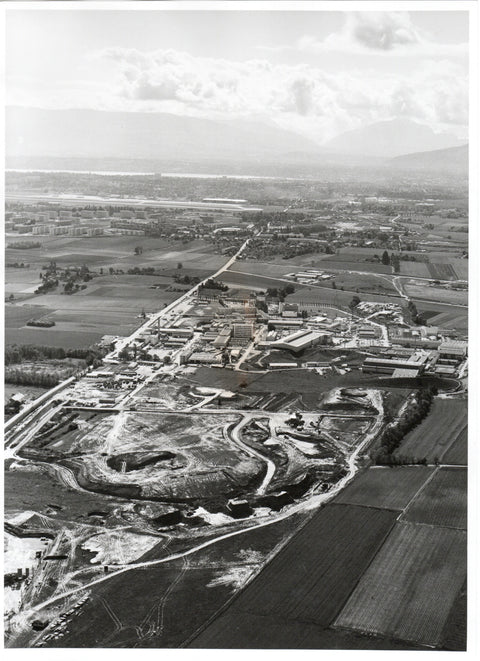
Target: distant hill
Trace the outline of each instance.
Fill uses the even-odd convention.
[[[379,122],[371,125],[344,133],[323,144],[322,149],[339,152],[346,154],[372,156],[390,158],[414,152],[435,150],[459,146],[463,143],[451,134],[436,134],[430,127],[405,119],[395,119],[387,121]]]
[[[388,163],[390,167],[409,170],[426,170],[440,172],[451,172],[457,174],[468,174],[469,156],[468,143],[461,146],[445,149],[407,154],[391,159]]]
[[[290,152],[302,152],[312,155],[320,152],[317,144],[295,133],[256,121],[236,120],[211,120],[161,113],[106,112],[91,110],[49,110],[19,107],[7,107],[5,119],[6,127],[6,158],[31,158],[46,157],[140,159],[210,160],[214,159],[226,161],[275,159]]]

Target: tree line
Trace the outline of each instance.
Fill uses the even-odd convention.
[[[418,425],[429,414],[434,397],[438,391],[435,385],[425,389],[420,389],[415,392],[415,398],[407,409],[403,417],[395,424],[390,424],[384,431],[381,437],[379,450],[372,457],[377,465],[391,465],[407,463],[407,457],[401,456],[394,456],[395,451],[397,450],[406,434]],[[426,458],[416,459],[412,457],[411,463],[426,463]]]
[[[38,345],[13,345],[5,348],[5,366],[21,363],[25,361],[33,361],[49,359],[59,359],[72,358],[84,360],[87,365],[99,365],[103,356],[105,355],[106,351],[98,347],[86,348],[65,349],[61,347],[54,347]]]

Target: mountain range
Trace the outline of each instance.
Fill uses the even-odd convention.
[[[40,159],[77,160],[85,163],[84,168],[89,169],[89,160],[98,168],[101,161],[126,160],[149,161],[149,168],[156,169],[155,163],[174,162],[181,164],[210,162],[260,164],[323,167],[336,166],[407,167],[438,170],[451,168],[455,171],[464,171],[468,158],[464,153],[466,146],[450,133],[437,134],[429,127],[402,118],[378,123],[344,133],[321,145],[304,136],[261,121],[204,119],[163,113],[137,113],[88,110],[51,110],[9,106],[5,114],[7,167],[29,167]],[[438,152],[449,148],[458,149],[449,158]],[[398,156],[407,160],[395,160]]]
[[[350,154],[390,158],[414,152],[422,152],[460,146],[466,141],[459,140],[454,134],[444,133],[436,133],[429,127],[407,119],[399,118],[380,122],[346,132],[322,144],[323,150]]]
[[[468,143],[458,147],[413,153],[396,157],[389,161],[390,167],[406,170],[421,170],[441,172],[450,172],[458,174],[467,174],[469,165],[469,152]]]
[[[107,112],[91,110],[45,110],[10,106],[6,111],[6,156],[117,158],[148,159],[209,160],[213,159],[240,160],[274,159],[282,154],[298,150],[313,154],[319,150],[315,143],[292,132],[258,122],[238,120],[215,120],[158,113]]]

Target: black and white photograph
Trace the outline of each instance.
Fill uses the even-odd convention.
[[[3,359],[4,417],[4,647],[9,657],[36,647],[44,659],[84,658],[78,648],[113,655],[113,648],[129,650],[135,659],[157,651],[246,650],[360,654],[421,651],[478,654],[476,613],[478,463],[476,349],[467,342],[479,315],[469,300],[469,251],[478,249],[478,18],[476,1],[338,2],[4,2],[0,5],[4,59],[3,143],[4,291]],[[468,419],[469,380],[474,389]],[[472,270],[473,302],[479,299]]]

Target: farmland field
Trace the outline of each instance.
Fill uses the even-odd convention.
[[[392,527],[397,514],[384,510],[338,505],[330,505],[320,511],[304,526],[247,587],[232,604],[234,612],[253,612],[257,615],[266,615],[291,620],[306,620],[325,627],[332,621]]]
[[[467,643],[467,581],[465,581],[454,602],[442,634],[442,648],[454,651],[465,651]]]
[[[342,270],[366,272],[385,274],[392,274],[392,268],[381,263],[361,261],[362,260],[354,261],[354,255],[335,255],[323,261],[323,268],[331,270]]]
[[[23,262],[31,268],[10,268],[6,270],[5,294],[14,294],[15,301],[6,305],[6,343],[30,343],[69,348],[90,346],[104,335],[128,335],[140,325],[139,315],[142,311],[155,312],[178,297],[180,292],[168,291],[180,261],[183,267],[180,273],[189,273],[189,266],[206,277],[226,261],[225,256],[213,254],[213,247],[199,240],[185,245],[179,242],[170,243],[163,239],[133,236],[120,236],[85,238],[38,236],[41,248],[29,249],[6,249],[6,263]],[[63,294],[62,281],[58,289],[37,296],[34,292],[40,282],[41,267],[48,264],[52,259],[60,266],[81,266],[84,262],[95,274],[87,284],[85,290],[69,296]],[[107,275],[109,267],[126,271],[134,266],[155,268],[160,274],[152,276],[120,274]],[[25,323],[32,318],[47,316],[56,322],[55,328],[26,328]],[[134,255],[134,247],[141,245],[144,251],[139,255]],[[20,329],[14,334],[11,329]]]
[[[368,636],[361,633],[321,627],[314,623],[296,620],[288,620],[246,612],[238,612],[230,608],[209,623],[201,633],[191,640],[187,647],[197,649],[250,649],[289,650],[293,649],[324,650],[378,650],[380,655],[380,650],[422,650],[426,648],[413,644],[391,639]]]
[[[335,626],[389,636],[429,645],[438,645],[441,641],[442,632],[456,596],[465,579],[466,569],[466,532],[458,530],[407,523],[398,523],[355,589],[335,622]]]
[[[402,517],[403,520],[418,523],[462,529],[466,529],[467,521],[467,470],[463,468],[447,468],[443,467],[438,470],[433,477],[417,495],[407,508]]]
[[[360,274],[338,271],[331,280],[315,283],[323,289],[333,289],[332,284],[333,279],[338,289],[342,287],[347,291],[371,292],[381,294],[398,296],[398,292],[387,278],[379,277],[374,274]],[[299,268],[284,268],[280,266],[266,263],[250,263],[243,263],[235,264],[232,270],[227,271],[222,277],[223,281],[239,282],[254,286],[263,282],[268,278],[284,278],[288,274],[298,272]],[[281,280],[275,284],[265,284],[264,287],[281,287],[286,285]],[[302,288],[302,285],[295,284],[296,288]],[[329,268],[324,268],[325,272],[329,272]],[[288,278],[289,281],[294,282],[293,278]],[[245,275],[240,277],[240,272]]]
[[[442,280],[453,280],[458,279],[456,273],[454,269],[450,263],[429,263],[428,268],[430,275],[431,279]]]
[[[395,452],[396,456],[404,455],[419,458],[426,457],[430,462],[436,458],[440,460],[448,449],[464,431],[467,425],[467,402],[462,400],[435,399],[429,415],[403,439],[400,446]]]
[[[372,467],[358,476],[340,494],[335,500],[336,503],[377,507],[402,510],[430,476],[433,472],[434,468],[419,466],[406,466],[402,467]]]
[[[414,276],[425,278],[430,278],[429,264],[425,262],[417,261],[406,261],[401,260],[400,263],[400,270],[399,275]]]
[[[417,299],[435,301],[457,305],[468,305],[468,292],[465,290],[453,290],[425,285],[405,284],[404,289],[408,296],[413,299]]]
[[[468,311],[465,307],[461,307],[446,305],[439,303],[422,301],[417,303],[417,309],[420,315],[425,312],[429,313],[428,324],[448,329],[467,330],[468,326]]]
[[[82,348],[87,348],[100,340],[106,331],[92,331],[58,330],[54,328],[30,328],[12,329],[7,327],[5,331],[5,342],[6,346],[13,345],[32,344],[55,347],[60,347],[65,349]]]
[[[464,428],[446,451],[442,458],[442,463],[448,464],[467,465],[468,461],[468,425],[464,427]]]

